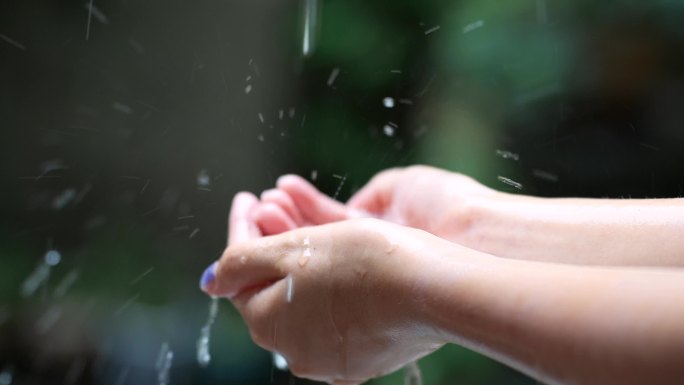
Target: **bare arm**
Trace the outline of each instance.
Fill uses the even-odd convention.
[[[470,247],[496,255],[508,258],[592,265],[684,266],[684,199],[636,200],[590,199],[553,199],[497,194],[492,196],[471,199],[468,211],[471,219],[466,230],[443,228],[444,234],[449,238]]]
[[[506,363],[546,383],[563,384],[684,384],[684,280],[684,271],[672,270],[582,267],[544,263],[485,258],[476,256],[472,265],[462,266],[454,257],[448,257],[428,268],[425,290],[432,300],[426,311],[440,330],[444,330],[446,341],[463,345]]]
[[[684,384],[684,270],[673,269],[585,267],[499,258],[463,247],[422,231],[375,220],[364,219],[299,229],[279,235],[252,240],[229,247],[202,286],[209,294],[229,297],[244,317],[257,344],[285,355],[295,375],[341,384],[356,384],[394,370],[448,342],[466,346],[514,367],[548,384]]]
[[[515,195],[492,190],[463,175],[423,166],[416,166],[403,169],[394,169],[378,174],[345,205],[328,198],[303,179],[291,176],[280,179],[277,190],[265,195],[269,210],[262,211],[271,223],[286,223],[293,212],[299,220],[280,226],[279,230],[288,230],[302,225],[321,224],[357,217],[360,211],[385,220],[421,229],[464,246],[506,258],[589,265],[674,266],[684,267],[684,199],[636,200],[586,199],[552,199]],[[276,215],[279,208],[287,208]]]

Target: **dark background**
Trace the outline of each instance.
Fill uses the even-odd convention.
[[[674,197],[682,195],[684,144],[684,2],[674,1],[507,0],[407,1],[321,0],[313,55],[302,56],[303,2],[268,0],[94,0],[92,15],[88,1],[2,0],[0,8],[0,384],[132,384],[157,382],[156,359],[164,342],[175,352],[170,383],[260,384],[302,382],[272,368],[270,355],[253,345],[241,320],[227,303],[222,303],[212,334],[212,364],[204,370],[195,361],[195,345],[208,314],[209,300],[196,288],[200,273],[223,251],[230,198],[239,190],[258,192],[273,185],[279,174],[294,172],[312,179],[325,192],[344,200],[376,172],[388,167],[424,163],[466,173],[499,190],[544,196],[627,197]],[[491,360],[451,345],[421,361],[426,384],[529,384],[535,382]],[[61,260],[36,292],[22,295],[22,286],[43,263],[47,250],[59,250]],[[523,184],[521,192],[497,180],[500,175]],[[400,373],[374,383],[401,384]],[[395,98],[395,108],[384,108],[384,97]],[[501,150],[517,155],[512,159],[501,156]]]

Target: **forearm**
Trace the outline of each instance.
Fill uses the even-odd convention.
[[[684,199],[639,200],[577,199],[549,199],[502,194],[491,197],[476,199],[468,205],[468,226],[461,231],[448,233],[448,238],[472,248],[507,258],[580,264],[615,265],[684,266]]]
[[[424,297],[428,299],[424,311],[446,342],[461,344],[506,363],[546,383],[611,384],[641,384],[645,383],[672,384],[684,383],[684,308],[680,305],[684,297],[684,272],[668,271],[581,267],[543,263],[506,260],[476,253],[463,257],[464,249],[455,249],[452,256],[433,261],[425,268]]]

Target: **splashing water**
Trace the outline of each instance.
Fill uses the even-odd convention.
[[[383,129],[384,134],[388,137],[393,137],[395,133],[395,131],[398,126],[395,124],[391,122],[390,122],[384,126]]]
[[[273,355],[273,363],[276,368],[282,371],[284,371],[288,369],[288,365],[287,361],[284,356],[278,353],[274,352]]]
[[[390,97],[385,97],[383,100],[383,106],[386,108],[390,109],[394,107],[395,106],[395,102],[394,98]]]
[[[12,369],[7,367],[1,372],[0,373],[0,385],[8,385],[12,384],[13,378],[13,376]]]
[[[340,175],[334,174],[333,177],[339,180],[341,180],[340,181],[336,190],[332,197],[333,199],[337,199],[346,181],[347,177],[346,175]]]
[[[170,382],[170,371],[172,364],[174,354],[172,350],[170,349],[169,344],[165,342],[162,344],[156,364],[156,369],[158,373],[158,385],[168,385]]]
[[[478,20],[466,25],[463,29],[463,34],[466,34],[478,29],[484,27],[485,23],[483,20]]]
[[[209,351],[210,341],[210,335],[212,326],[216,318],[218,310],[218,297],[212,297],[209,308],[209,314],[207,322],[202,328],[200,332],[200,336],[197,342],[197,360],[200,366],[204,367],[208,366],[211,360],[211,356]]]
[[[340,73],[340,69],[336,67],[331,72],[327,81],[327,85],[330,87],[332,87]]]
[[[420,368],[418,365],[417,361],[413,361],[404,367],[404,385],[422,385],[423,381],[422,380],[422,376]]]
[[[303,0],[304,17],[304,26],[302,46],[302,54],[306,57],[312,54],[315,47],[317,34],[316,30],[317,28],[319,7],[318,0]]]
[[[45,255],[43,260],[22,284],[21,291],[22,296],[26,298],[32,296],[49,278],[51,269],[61,262],[61,254],[55,250],[50,250]]]
[[[519,159],[519,154],[504,150],[496,150],[496,154],[502,158],[508,160],[518,161]]]
[[[521,183],[514,181],[513,180],[502,176],[498,176],[497,179],[501,182],[506,184],[519,190],[521,190],[523,189],[523,185]]]

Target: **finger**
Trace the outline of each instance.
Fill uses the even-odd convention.
[[[261,236],[260,230],[251,218],[258,207],[258,200],[253,194],[245,192],[239,192],[233,199],[229,216],[228,231],[227,242],[229,246],[250,240]],[[216,276],[216,270],[219,262],[215,262],[205,269],[200,279],[200,288],[211,295],[210,290],[213,286]]]
[[[220,260],[213,266],[213,277],[203,284],[203,289],[211,295],[225,297],[232,299],[247,292],[255,293],[286,276],[282,261],[288,254],[285,240],[279,236],[266,237],[240,242],[230,246],[224,253]]]
[[[305,225],[302,215],[292,199],[287,193],[278,189],[271,189],[263,192],[261,195],[260,199],[262,203],[273,203],[281,207],[296,224],[299,227]]]
[[[266,203],[262,203],[255,211],[255,221],[259,228],[262,234],[266,236],[271,235],[275,235],[295,229],[298,227],[297,225],[283,208],[275,203],[268,202]]]
[[[367,212],[376,215],[384,213],[391,202],[393,192],[399,177],[402,171],[401,169],[391,169],[382,172],[376,175],[346,203],[351,208]]]
[[[234,198],[231,206],[231,210],[229,216],[229,223],[228,244],[232,245],[259,237],[262,235],[257,225],[253,219],[254,213],[258,206],[258,199],[253,194],[245,192],[239,192]]]
[[[250,330],[250,334],[255,343],[265,349],[269,350],[273,350],[277,349],[277,339],[276,321],[283,308],[287,305],[287,279],[285,278],[274,282],[270,285],[254,293],[246,292],[233,298],[232,301],[238,311],[245,320]]]
[[[288,194],[292,199],[296,206],[307,220],[316,225],[339,221],[347,219],[351,217],[349,210],[341,203],[323,194],[307,181],[299,176],[293,175],[286,175],[279,178],[277,182],[278,188]]]

